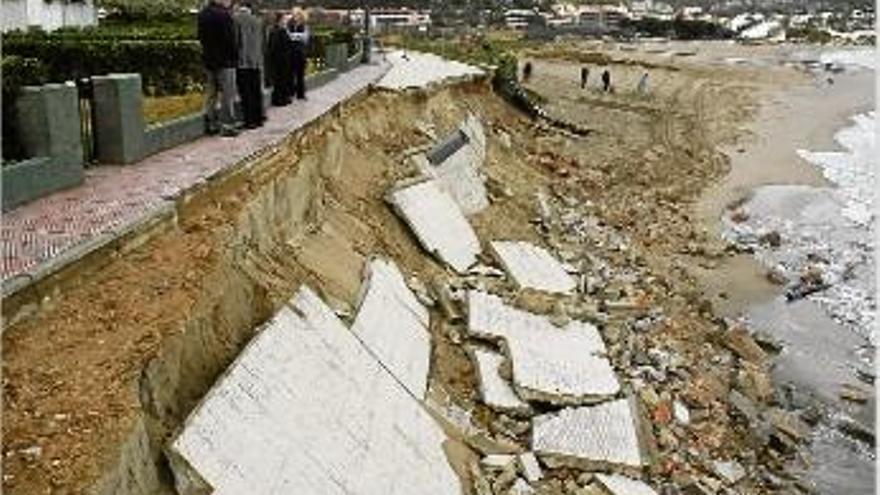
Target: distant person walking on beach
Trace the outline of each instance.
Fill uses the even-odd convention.
[[[300,10],[296,10],[288,26],[289,35],[292,41],[293,47],[293,73],[295,94],[297,99],[302,100],[306,99],[305,75],[307,60],[307,44],[309,40],[309,33],[306,25],[305,14]]]
[[[202,54],[206,75],[205,112],[207,134],[220,133],[224,136],[234,136],[238,134],[234,110],[234,102],[236,90],[235,76],[237,48],[234,22],[230,12],[231,0],[211,0],[200,12],[197,20],[198,36],[202,49]]]
[[[263,47],[264,43],[262,22],[253,14],[251,4],[245,1],[237,10],[233,18],[235,23],[238,52],[238,66],[236,77],[245,128],[252,129],[262,126],[265,119],[264,113],[262,83],[262,69],[264,61]]]
[[[639,94],[647,94],[648,90],[648,83],[649,75],[646,71],[640,79],[636,89]]]
[[[580,85],[581,89],[585,89],[588,83],[589,72],[589,68],[585,66],[581,68],[581,70]]]
[[[611,77],[610,73],[607,69],[605,70],[604,70],[601,76],[603,87],[603,91],[608,92],[612,91],[611,90]]]
[[[293,43],[287,30],[288,19],[284,13],[277,13],[275,23],[269,36],[268,47],[269,80],[272,86],[271,104],[275,106],[285,106],[291,103],[294,85],[293,58]]]
[[[532,74],[532,66],[531,62],[526,62],[523,69],[523,81],[528,83],[530,79]]]

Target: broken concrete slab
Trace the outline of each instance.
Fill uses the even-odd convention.
[[[460,483],[443,452],[444,433],[423,408],[365,348],[313,292],[304,287],[288,307],[284,307],[258,333],[191,414],[170,447],[171,454],[184,460],[172,464],[178,467],[186,465],[212,487],[215,495],[294,493],[321,493],[325,494],[370,493],[409,494],[413,486],[422,487],[427,493],[460,494]],[[187,472],[174,472],[177,479],[187,479]]]
[[[479,212],[489,205],[487,190],[480,170],[486,153],[485,148],[486,140],[482,125],[477,118],[469,114],[468,118],[451,134],[437,144],[424,155],[416,155],[412,157],[416,165],[425,176],[436,180],[440,188],[449,194],[467,216]]]
[[[351,330],[389,371],[420,401],[424,398],[428,379],[430,356],[429,313],[408,287],[403,275],[393,262],[374,258],[367,264],[361,301]]]
[[[474,347],[469,349],[469,353],[476,366],[481,398],[486,405],[497,410],[520,413],[528,413],[530,409],[528,405],[518,397],[508,382],[501,377],[499,370],[504,361],[504,356],[481,348]]]
[[[463,274],[467,272],[469,267],[475,264],[481,249],[479,241],[474,231],[453,199],[439,187],[435,180],[422,180],[418,182],[400,185],[391,192],[388,199],[398,214],[408,225],[424,248],[459,273]]]
[[[468,295],[468,330],[473,336],[501,339],[512,361],[513,383],[517,395],[524,399],[559,404],[577,404],[592,403],[612,397],[620,390],[620,385],[608,359],[604,357],[605,347],[597,329],[587,322],[571,321],[562,327],[554,326],[548,318],[523,311],[504,304],[499,297],[479,291],[471,291]]]
[[[492,241],[491,246],[492,250],[506,271],[520,288],[528,288],[551,293],[570,294],[577,288],[577,282],[572,276],[568,274],[563,265],[546,250],[530,243],[518,241]]]
[[[515,461],[516,457],[510,454],[491,454],[483,457],[480,461],[480,466],[485,470],[491,472],[499,471],[505,468]]]
[[[543,472],[539,464],[536,456],[534,452],[527,452],[518,456],[518,460],[521,471],[526,480],[532,483],[539,481],[543,478]]]
[[[563,409],[558,412],[533,417],[533,429],[532,448],[549,467],[567,466],[582,469],[589,469],[609,467],[638,468],[643,465],[643,461],[636,426],[636,417],[633,405],[626,398],[597,405]]]
[[[483,70],[473,66],[443,58],[434,54],[399,50],[385,54],[386,59],[391,65],[390,70],[376,83],[377,87],[392,90],[424,89],[434,85],[447,83],[479,77],[486,74]]]
[[[616,474],[596,474],[595,478],[600,485],[611,495],[658,495],[657,492],[645,483],[639,480]]]

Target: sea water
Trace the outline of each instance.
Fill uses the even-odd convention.
[[[841,383],[853,383],[869,390],[874,387],[858,380],[858,370],[873,372],[876,340],[876,301],[874,244],[876,223],[873,207],[878,154],[876,138],[877,114],[873,111],[853,115],[850,123],[835,133],[836,149],[797,149],[799,156],[819,170],[830,184],[827,188],[798,185],[771,185],[758,188],[743,208],[746,216],[725,215],[725,239],[753,248],[755,256],[767,267],[786,279],[789,290],[797,287],[805,270],[819,270],[826,287],[797,301],[789,301],[781,297],[749,309],[745,318],[756,328],[772,332],[787,344],[774,369],[774,377],[781,382],[793,381],[824,401],[836,402]],[[854,408],[836,404],[829,418],[819,424],[812,438],[812,467],[806,474],[821,495],[873,493],[875,474],[873,448],[843,434],[834,426],[840,417],[847,417],[873,430],[876,401],[872,392],[867,405]],[[874,69],[874,51],[867,49],[830,51],[820,54],[818,60],[852,71]],[[767,242],[769,233],[778,233],[778,242]],[[816,77],[823,80],[826,73],[820,68]]]
[[[725,239],[753,248],[758,259],[789,281],[790,288],[795,288],[804,272],[818,270],[828,288],[811,294],[809,298],[821,305],[834,320],[869,340],[875,343],[876,305],[874,238],[876,223],[873,205],[876,185],[875,168],[878,155],[876,136],[877,116],[875,111],[852,116],[851,123],[835,134],[836,150],[796,150],[800,157],[817,167],[831,186],[820,188],[781,185],[758,188],[745,206],[750,215],[748,221],[737,223],[726,217]],[[821,54],[820,60],[842,65],[848,70],[865,70],[873,61],[872,50],[839,50]],[[768,233],[779,233],[782,246],[769,246],[765,240]]]

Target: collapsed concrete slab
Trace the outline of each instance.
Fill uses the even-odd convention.
[[[561,328],[553,325],[547,317],[537,315],[506,305],[499,297],[479,291],[471,291],[468,295],[468,331],[474,336],[501,340],[511,358],[513,373],[513,385],[517,395],[523,399],[561,404],[587,404],[610,398],[620,391],[620,384],[608,359],[604,356],[606,349],[597,328],[587,322],[573,321]]]
[[[393,262],[374,258],[367,264],[365,280],[360,304],[351,330],[388,370],[419,400],[423,399],[426,392],[430,359],[429,313],[408,287],[402,274]]]
[[[642,481],[630,478],[625,476],[613,474],[596,474],[596,481],[611,495],[658,495],[656,491]]]
[[[479,212],[489,205],[487,190],[480,172],[486,153],[486,139],[482,125],[476,117],[469,115],[463,123],[454,132],[438,143],[424,155],[414,155],[413,159],[416,165],[425,176],[436,180],[440,188],[451,196],[466,216]]]
[[[476,366],[481,398],[486,405],[494,409],[518,413],[526,413],[530,410],[529,406],[516,395],[508,382],[501,377],[499,370],[503,363],[505,357],[494,352],[475,347],[469,349],[469,353]]]
[[[407,224],[426,250],[461,274],[466,273],[469,267],[475,264],[480,248],[480,243],[474,231],[453,199],[440,189],[435,180],[423,180],[418,182],[399,186],[389,194],[388,200],[394,207],[397,213]]]
[[[482,76],[486,72],[476,67],[446,59],[433,54],[399,50],[387,53],[385,58],[391,65],[391,69],[375,84],[379,87],[392,90],[423,89],[434,85]]]
[[[259,332],[191,414],[170,447],[171,455],[181,461],[173,462],[179,493],[188,495],[186,480],[199,476],[219,495],[295,493],[348,494],[408,494],[415,485],[427,493],[460,494],[460,483],[444,456],[442,445],[446,436],[423,408],[365,348],[313,292],[305,288]]]
[[[566,294],[572,293],[577,288],[577,281],[567,273],[563,265],[548,252],[542,248],[526,242],[516,241],[494,241],[490,243],[492,250],[506,271],[518,286],[546,292]]]
[[[558,412],[536,416],[532,423],[532,448],[546,465],[552,467],[567,466],[582,469],[593,469],[614,466],[628,468],[640,468],[643,463],[637,430],[634,406],[626,398],[597,405],[563,409]]]

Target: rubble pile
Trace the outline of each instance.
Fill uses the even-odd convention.
[[[301,426],[320,419],[326,425],[301,438],[302,428],[285,428],[267,445],[293,456],[316,448],[326,457],[317,473],[302,473],[297,466],[278,465],[290,483],[321,483],[338,478],[347,487],[355,486],[352,471],[369,477],[377,489],[405,468],[420,488],[448,483],[448,473],[434,462],[442,451],[434,430],[423,426],[425,412],[437,419],[449,437],[462,441],[471,453],[456,470],[472,493],[480,495],[533,494],[667,494],[810,493],[810,488],[789,473],[802,458],[817,412],[795,401],[785,401],[770,383],[772,356],[780,348],[714,316],[680,273],[657,275],[640,253],[640,245],[605,220],[571,178],[536,196],[533,228],[543,245],[516,239],[479,239],[468,217],[481,208],[486,179],[481,167],[484,153],[461,148],[481,142],[471,116],[456,133],[426,155],[418,176],[398,183],[387,196],[391,208],[412,231],[416,241],[448,270],[428,281],[416,273],[403,274],[392,261],[369,261],[358,310],[349,328],[327,309],[311,314],[301,292],[288,317],[301,332],[317,334],[299,344],[313,366],[333,367],[343,349],[364,362],[358,369],[345,365],[352,377],[319,389],[310,382],[300,391],[302,373],[261,372],[247,362],[247,351],[196,412],[175,444],[177,453],[211,482],[226,483],[229,476],[216,466],[230,465],[235,450],[219,450],[211,435],[218,413],[211,400],[237,402],[233,409],[271,422],[281,410],[295,410]],[[459,370],[466,378],[454,386],[437,376],[434,354],[441,339],[470,359],[471,368]],[[329,447],[325,430],[399,429],[385,441],[371,433],[350,449]],[[385,460],[398,461],[400,445],[413,441],[432,452],[373,479]],[[280,342],[272,363],[303,360],[303,355],[283,357]],[[394,410],[385,411],[381,401],[386,393],[398,398]],[[269,440],[261,432],[240,439],[243,444]],[[224,425],[257,420],[243,417],[224,418]],[[251,482],[246,477],[229,481],[235,487]],[[463,195],[454,182],[458,180],[469,182]],[[342,465],[357,466],[347,473],[332,471]],[[239,376],[259,383],[235,385]],[[188,467],[180,480],[196,479]],[[252,348],[274,333],[264,331]],[[427,491],[442,494],[452,489],[446,486]],[[266,406],[263,394],[279,399]],[[352,493],[387,493],[357,488]]]

